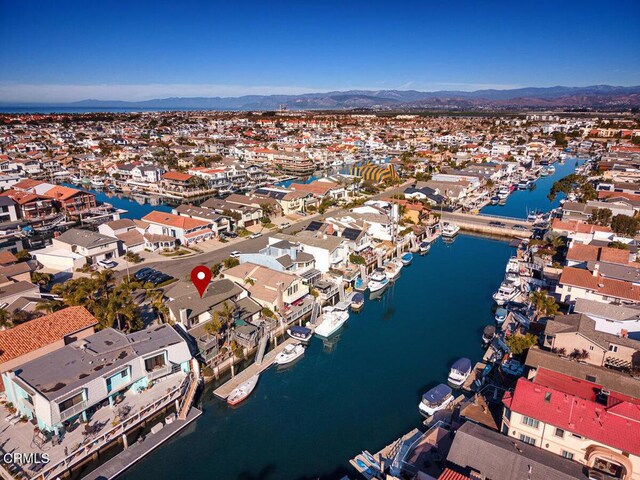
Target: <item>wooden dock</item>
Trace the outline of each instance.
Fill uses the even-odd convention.
[[[475,391],[474,382],[482,377],[481,375],[487,365],[486,363],[482,362],[477,362],[471,373],[462,386],[462,389],[466,391],[471,392]]]
[[[298,341],[291,338],[289,338],[265,354],[260,364],[254,363],[237,374],[215,390],[214,394],[220,398],[225,399],[230,395],[233,390],[253,376],[262,372],[272,365],[277,355],[288,345]]]
[[[82,478],[85,480],[110,480],[115,478],[133,465],[142,458],[153,451],[179,432],[185,428],[198,418],[203,413],[198,408],[192,407],[184,420],[180,420],[174,419],[174,421],[164,426],[160,431],[146,436],[142,442],[137,442],[129,447]]]

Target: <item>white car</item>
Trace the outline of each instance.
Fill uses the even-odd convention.
[[[239,251],[233,251],[230,253],[230,257],[233,258],[238,258],[240,256],[241,252]]]
[[[101,260],[97,262],[98,266],[107,269],[116,267],[118,265],[115,261],[111,260]]]
[[[249,238],[253,239],[261,237],[263,235],[260,233],[255,233],[251,235],[250,236]]]
[[[291,226],[292,225],[288,222],[285,222],[280,225],[280,229],[285,229]]]

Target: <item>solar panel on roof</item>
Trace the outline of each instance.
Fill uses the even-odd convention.
[[[307,227],[306,228],[307,231],[319,231],[323,224],[322,222],[315,221],[311,221]]]
[[[351,228],[347,228],[343,231],[342,236],[343,238],[347,238],[347,239],[355,241],[361,233],[361,231],[356,229]]]

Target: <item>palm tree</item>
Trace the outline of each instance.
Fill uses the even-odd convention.
[[[9,312],[5,309],[4,308],[0,309],[0,327],[4,329],[11,326],[11,321]]]
[[[169,319],[169,309],[164,301],[164,293],[160,290],[153,290],[150,294],[152,308],[158,318],[162,323],[166,323]]]
[[[59,300],[47,300],[36,303],[35,310],[43,313],[50,314],[65,308],[64,302]]]
[[[555,315],[558,311],[558,306],[553,297],[548,296],[546,292],[542,290],[536,290],[529,295],[529,301],[531,305],[535,308],[536,314],[536,318],[543,314],[546,316],[550,316]]]

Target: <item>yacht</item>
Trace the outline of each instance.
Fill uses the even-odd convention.
[[[97,187],[99,188],[104,187],[105,184],[102,178],[95,176],[90,181],[92,187]]]
[[[423,416],[430,417],[437,411],[444,409],[452,403],[454,399],[451,387],[444,384],[440,384],[423,394],[422,399],[419,405],[419,411]]]
[[[403,266],[403,262],[402,262],[397,259],[393,259],[386,263],[385,268],[385,274],[389,280],[394,280],[399,277],[401,270]]]
[[[506,303],[515,299],[520,293],[520,289],[514,284],[506,281],[501,284],[499,289],[493,296],[494,301],[500,306],[504,305]]]
[[[496,196],[492,196],[490,200],[491,205],[498,205],[500,201],[500,197]]]
[[[498,325],[502,325],[506,319],[508,314],[508,310],[504,308],[498,308],[496,311],[495,316],[495,320]]]
[[[527,180],[523,179],[524,180],[520,180],[517,185],[519,190],[524,190],[528,188],[529,188],[529,183]]]
[[[516,257],[511,257],[508,261],[505,269],[506,273],[519,273],[519,265],[520,267],[519,259]]]
[[[403,254],[401,258],[401,263],[405,266],[406,266],[410,265],[413,259],[413,253],[412,255],[409,251],[408,253]]]
[[[259,374],[256,374],[241,384],[233,390],[227,398],[227,403],[230,405],[236,405],[244,400],[252,393],[256,386],[259,378]]]
[[[442,236],[446,238],[451,238],[457,235],[460,229],[460,227],[453,223],[448,222],[444,222],[441,229],[442,233]]]
[[[279,365],[284,365],[290,363],[294,361],[303,355],[305,351],[305,346],[300,343],[295,344],[290,344],[285,347],[283,351],[278,354],[275,359],[275,363]]]
[[[503,200],[509,197],[510,191],[509,187],[505,186],[504,186],[500,188],[497,193],[497,197],[502,200]]]
[[[309,341],[311,338],[313,333],[311,329],[306,327],[293,325],[287,331],[287,333],[291,338],[305,342]]]
[[[431,247],[431,244],[428,242],[424,241],[419,244],[419,253],[421,254],[425,254],[429,252]]]
[[[319,319],[320,321],[315,330],[315,334],[321,337],[327,338],[335,333],[345,324],[349,317],[349,313],[345,311],[332,306],[327,306],[323,308],[323,313]]]
[[[471,373],[472,368],[471,361],[467,358],[462,357],[455,362],[451,367],[450,372],[448,378],[448,382],[452,385],[458,387],[462,385],[467,379]]]
[[[368,286],[371,293],[381,290],[386,287],[389,281],[383,269],[378,269],[374,270],[374,271],[369,279]]]

